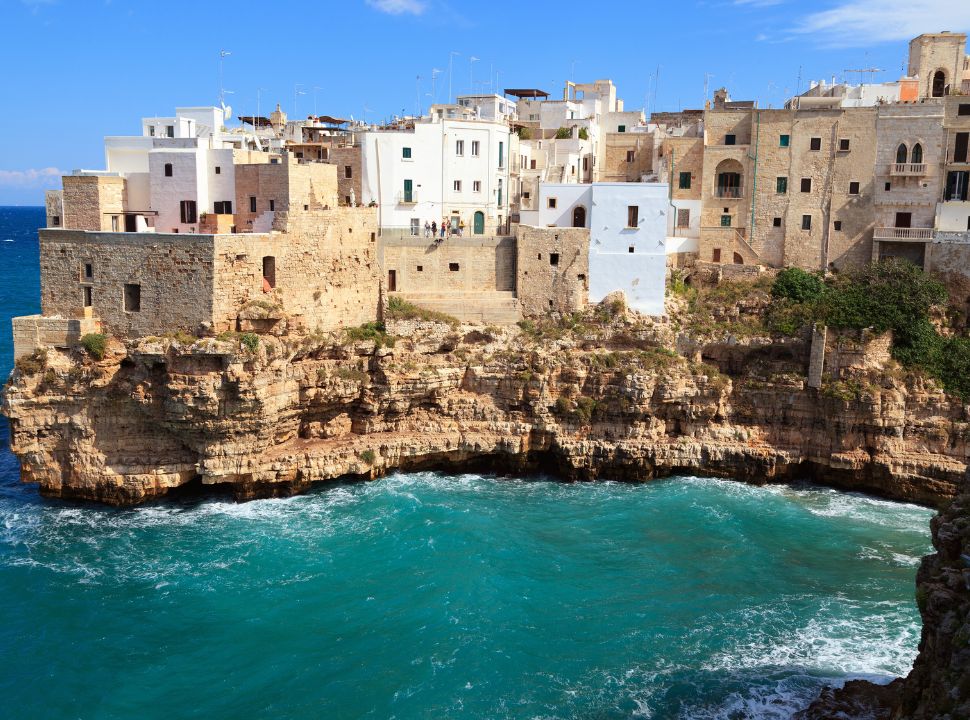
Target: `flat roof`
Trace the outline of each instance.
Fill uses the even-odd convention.
[[[513,88],[511,89],[505,89],[504,94],[520,98],[536,98],[540,97],[545,98],[549,97],[549,93],[539,89],[529,88],[521,89],[523,88]]]

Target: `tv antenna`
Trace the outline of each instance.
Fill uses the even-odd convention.
[[[882,68],[870,67],[869,68],[857,69],[844,69],[842,74],[851,73],[859,73],[860,84],[865,84],[863,78],[865,75],[869,75],[868,83],[872,82],[875,73],[883,72]]]

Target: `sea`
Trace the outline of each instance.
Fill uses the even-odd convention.
[[[681,476],[644,484],[559,482],[551,478],[431,473],[393,474],[378,481],[325,485],[299,497],[242,503],[194,498],[121,509],[43,499],[34,486],[21,484],[4,423],[0,438],[0,718],[76,719],[437,718],[782,720],[806,706],[822,686],[862,677],[885,683],[910,671],[921,632],[913,585],[921,556],[930,552],[929,509],[806,485],[756,487],[725,480]],[[6,377],[12,365],[10,317],[39,311],[38,229],[44,222],[43,208],[0,208],[0,369]]]

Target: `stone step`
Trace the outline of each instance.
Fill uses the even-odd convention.
[[[522,319],[518,301],[511,292],[497,292],[467,293],[393,293],[423,308],[449,314],[464,322],[478,322],[486,324],[513,324]]]

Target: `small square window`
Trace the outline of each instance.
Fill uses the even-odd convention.
[[[802,230],[811,230],[812,219],[811,215],[802,215]]]
[[[690,189],[691,185],[692,174],[689,172],[679,172],[679,189]]]
[[[423,266],[421,265],[417,265],[416,267],[416,271],[419,272],[423,272]]]
[[[849,195],[860,195],[860,183],[857,181],[853,181],[849,183]]]
[[[631,254],[635,253],[635,246],[629,246],[628,249],[628,253]]]
[[[839,151],[844,152],[849,151],[850,147],[850,139],[846,138],[841,138],[839,141]]]
[[[51,216],[51,223],[52,227],[59,227],[61,223],[61,221],[60,216],[56,215],[52,215],[54,216]]]
[[[221,173],[221,167],[219,166],[215,166],[215,173],[216,175],[220,175]]]
[[[821,137],[814,137],[810,139],[810,149],[813,151],[817,151],[821,149]]]
[[[412,159],[412,149],[409,147],[402,147],[402,159]]]
[[[449,263],[449,271],[453,272],[457,272],[461,269],[459,263]]]
[[[782,218],[780,217],[774,217],[773,220],[773,227],[781,227],[782,223]]]
[[[842,230],[842,221],[834,221],[834,230],[838,232]]]
[[[725,137],[725,145],[732,146],[736,144],[736,134],[727,134]]]
[[[784,134],[779,136],[779,147],[789,147],[790,143],[790,135]]]
[[[344,167],[345,176],[346,180],[352,178],[352,166],[348,165]]]
[[[721,227],[730,227],[732,223],[731,215],[722,215],[720,218],[720,223]]]
[[[626,126],[624,125],[619,125],[617,131],[620,133],[625,133],[626,131]]]
[[[884,190],[887,192],[891,191],[891,182],[886,182],[884,186]]]
[[[802,193],[810,193],[812,188],[812,182],[811,178],[802,178],[800,184],[800,189]]]
[[[453,183],[453,190],[456,192],[460,192],[462,188],[462,184],[460,180],[454,180]]]
[[[958,104],[958,116],[970,116],[970,104],[964,103]]]
[[[555,209],[557,206],[557,199],[555,198],[548,198],[547,201],[547,207],[550,209]]]
[[[631,163],[635,161],[635,151],[633,150],[628,150],[626,156],[626,161],[627,163]]]
[[[550,253],[549,257],[549,261],[551,266],[558,266],[559,262],[559,253]]]

